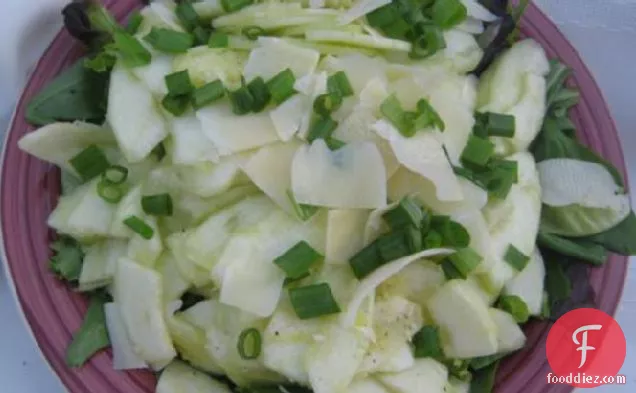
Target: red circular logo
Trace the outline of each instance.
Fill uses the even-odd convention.
[[[548,375],[548,383],[568,384],[575,387],[586,388],[596,387],[605,384],[616,383],[616,377],[624,362],[626,355],[626,342],[624,334],[618,323],[609,315],[599,310],[587,308],[570,311],[557,320],[549,332],[546,345],[546,355],[554,375]]]

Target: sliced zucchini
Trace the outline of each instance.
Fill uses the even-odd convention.
[[[113,355],[113,368],[116,370],[140,369],[149,367],[145,361],[138,356],[135,352],[132,344],[128,337],[120,312],[120,306],[112,302],[104,304],[104,310],[110,343]]]
[[[440,327],[442,338],[443,349],[446,356],[450,358],[467,359],[474,357],[491,355],[497,352],[497,327],[488,311],[488,306],[480,301],[479,297],[470,286],[463,280],[451,280],[445,284],[431,297],[427,303],[429,311],[436,324]]]
[[[432,358],[416,359],[415,364],[410,369],[397,373],[382,373],[377,376],[380,382],[388,388],[391,392],[398,393],[411,393],[421,391],[424,386],[426,387],[426,392],[435,393],[444,393],[448,375],[448,371],[446,367]]]
[[[178,264],[174,256],[171,251],[164,251],[158,260],[156,268],[162,277],[164,302],[167,304],[173,301],[179,300],[184,293],[190,288],[191,284],[186,278],[184,278],[178,268]]]
[[[291,44],[283,39],[267,37],[260,37],[258,40],[259,47],[251,51],[250,55],[243,71],[244,76],[248,82],[256,77],[261,77],[267,81],[285,69],[290,69],[296,78],[300,78],[312,74],[316,69],[320,55],[318,51]]]
[[[117,239],[109,239],[94,244],[84,248],[85,254],[79,279],[79,291],[89,291],[109,285],[112,281],[113,275],[119,258],[126,255],[127,244],[126,241]]]
[[[327,263],[345,263],[357,252],[362,249],[364,245],[364,232],[369,216],[369,211],[362,209],[333,209],[328,211],[327,226],[326,251],[325,258]]]
[[[513,352],[523,347],[526,341],[526,337],[512,315],[511,315],[506,312],[496,308],[490,308],[489,311],[490,315],[497,327],[497,337],[498,353],[508,353]]]
[[[188,322],[185,317],[179,314],[167,317],[167,326],[175,347],[181,358],[200,370],[217,375],[222,375],[223,371],[206,348],[207,339],[205,330]]]
[[[180,361],[173,361],[160,375],[156,389],[156,393],[231,393],[232,391],[228,386],[193,368]]]
[[[543,259],[538,249],[536,247],[531,255],[530,261],[522,271],[506,283],[504,289],[504,293],[508,295],[515,295],[520,297],[527,305],[531,315],[537,316],[541,314],[542,303],[543,301],[544,283],[546,271]]]
[[[113,296],[115,303],[119,305],[122,320],[133,346],[134,352],[142,359],[157,368],[167,365],[176,355],[164,317],[163,295],[162,290],[161,275],[155,271],[126,258],[119,258],[113,284]]]

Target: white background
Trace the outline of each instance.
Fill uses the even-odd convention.
[[[558,25],[579,51],[599,83],[610,106],[620,132],[630,172],[630,184],[636,189],[636,79],[634,75],[636,60],[636,0],[535,0]],[[0,104],[0,131],[5,129],[19,90],[26,76],[61,24],[59,10],[69,0],[0,0]],[[0,391],[8,393],[62,393],[64,389],[45,363],[31,339],[16,309],[16,304],[8,290],[6,278],[0,269],[0,380],[2,384]],[[624,393],[636,391],[636,265],[631,265],[628,283],[618,315],[618,320],[625,332],[628,342],[627,359],[622,371],[627,376],[628,384],[624,386],[608,386],[592,389],[596,392],[611,393]]]

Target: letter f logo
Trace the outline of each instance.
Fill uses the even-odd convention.
[[[587,345],[588,341],[588,331],[593,330],[597,331],[602,329],[602,325],[585,325],[575,330],[572,336],[572,339],[574,343],[581,346],[577,348],[577,351],[581,351],[581,362],[578,368],[582,368],[585,364],[587,360],[587,352],[597,348]],[[582,339],[580,343],[577,337],[579,333],[582,333]]]

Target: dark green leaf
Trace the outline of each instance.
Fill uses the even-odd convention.
[[[613,252],[623,255],[636,255],[636,215],[632,211],[628,217],[616,226],[602,233],[582,238],[580,240],[593,242]]]
[[[543,247],[553,250],[563,255],[578,258],[596,265],[601,265],[605,263],[608,257],[607,250],[602,246],[587,240],[572,238],[566,238],[552,234],[543,232],[539,232],[537,239],[538,244]]]
[[[79,243],[72,238],[65,236],[61,236],[58,240],[51,244],[51,248],[54,250],[55,254],[50,260],[49,265],[50,268],[58,277],[67,281],[77,281],[81,273],[84,254]]]
[[[29,102],[26,111],[26,117],[28,122],[34,125],[41,126],[59,121],[87,121],[100,124],[104,121],[107,107],[109,73],[98,73],[84,67],[85,58],[80,60],[53,80]]]
[[[69,367],[80,367],[86,363],[91,357],[101,350],[109,346],[110,343],[105,320],[104,307],[106,299],[99,296],[94,296],[91,300],[91,302],[80,329],[74,334],[73,340],[67,349],[66,356],[66,362]]]
[[[499,363],[498,361],[473,373],[473,378],[471,381],[469,393],[492,393],[494,389],[495,379],[496,374]]]

